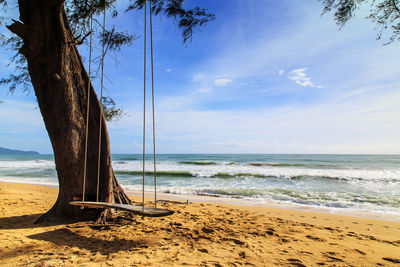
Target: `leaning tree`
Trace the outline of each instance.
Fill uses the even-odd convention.
[[[86,43],[91,30],[89,26],[91,16],[98,17],[105,8],[115,18],[121,10],[116,7],[117,0],[0,0],[0,6],[3,10],[0,23],[7,23],[7,8],[17,4],[19,12],[19,20],[8,21],[7,28],[14,34],[0,33],[2,47],[15,50],[11,60],[15,69],[10,76],[0,80],[0,84],[8,84],[11,91],[19,87],[27,91],[31,86],[35,93],[42,117],[52,145],[59,184],[59,192],[57,200],[53,207],[37,221],[53,220],[58,218],[91,219],[101,222],[107,218],[107,210],[97,211],[86,211],[68,203],[74,200],[81,200],[82,197],[85,147],[87,94],[88,85],[90,90],[89,134],[88,138],[86,191],[85,201],[96,201],[97,179],[98,134],[101,126],[101,143],[99,193],[99,202],[130,204],[129,199],[119,184],[112,169],[109,138],[104,115],[101,115],[101,105],[91,83],[79,52],[76,46]],[[182,29],[184,41],[191,40],[195,27],[204,25],[215,17],[199,7],[185,9],[184,0],[153,0],[151,10],[156,15],[161,14],[176,20],[178,27]],[[124,45],[129,44],[134,40],[134,36],[112,27],[104,33],[106,50],[118,50]],[[142,9],[146,0],[131,0],[123,12],[131,12]]]

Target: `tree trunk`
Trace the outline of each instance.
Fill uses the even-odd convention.
[[[78,51],[64,11],[63,0],[19,0],[20,21],[16,21],[8,27],[11,31],[21,37],[24,43],[20,51],[27,59],[29,72],[42,116],[53,148],[59,184],[59,192],[57,200],[53,207],[38,220],[43,221],[54,218],[93,219],[104,217],[104,213],[83,210],[75,206],[71,206],[69,202],[75,200],[82,200],[85,146],[87,103],[87,91],[89,79]],[[96,93],[90,83],[90,104],[87,161],[87,169],[85,201],[96,201],[100,120],[102,121],[99,190],[99,201],[111,203],[130,203],[129,199],[118,183],[112,168],[108,132]]]

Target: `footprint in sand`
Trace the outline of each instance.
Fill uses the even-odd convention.
[[[366,255],[366,253],[358,249],[354,249],[354,251],[358,252],[359,254]]]
[[[243,251],[239,253],[239,257],[243,258],[242,259],[246,258],[246,255],[244,251]]]
[[[314,240],[320,242],[325,242],[326,240],[322,238],[317,237],[309,235],[306,235],[306,237],[312,240]]]
[[[267,229],[266,233],[265,231],[266,234],[271,236],[275,235],[275,230],[271,228],[270,228],[268,229]]]
[[[386,261],[392,262],[393,263],[400,264],[400,259],[393,258],[387,257],[383,257],[382,259]]]
[[[235,243],[237,245],[243,245],[246,243],[242,241],[234,238],[225,238],[222,240],[227,241],[231,241]]]
[[[204,233],[209,234],[214,232],[214,230],[209,228],[203,227],[202,230]]]
[[[306,267],[306,265],[304,265],[300,259],[291,258],[287,260],[289,261],[291,265],[301,267]]]
[[[207,249],[203,248],[201,248],[199,249],[197,250],[203,253],[209,253]]]
[[[337,253],[333,252],[324,252],[326,253],[321,253],[332,261],[339,262],[344,262],[343,260],[335,256],[337,256]]]

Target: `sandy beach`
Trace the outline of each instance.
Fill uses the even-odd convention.
[[[87,222],[51,225],[35,225],[34,221],[52,206],[57,196],[57,188],[34,185],[4,183],[0,183],[0,266],[240,266],[244,265],[263,266],[400,266],[400,222],[390,221],[294,210],[200,202],[193,201],[189,204],[177,203],[159,203],[163,206],[175,211],[174,215],[162,218],[121,217],[119,222],[99,227]]]

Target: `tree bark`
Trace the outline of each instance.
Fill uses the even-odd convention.
[[[82,200],[85,146],[87,103],[89,78],[77,48],[64,11],[63,0],[19,0],[20,21],[16,21],[8,27],[11,31],[21,37],[24,43],[20,51],[27,59],[29,72],[40,109],[53,149],[59,184],[59,192],[57,200],[53,207],[38,220],[44,221],[62,217],[67,217],[73,219],[93,219],[104,218],[104,212],[83,210],[78,207],[69,205],[69,201]],[[109,139],[107,128],[96,93],[90,83],[90,105],[88,135],[87,169],[85,201],[96,201],[100,121],[102,119],[99,190],[99,201],[111,203],[130,203],[129,199],[118,183],[112,168]]]

